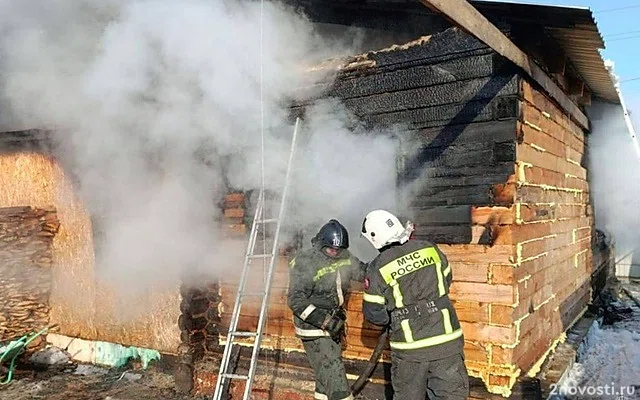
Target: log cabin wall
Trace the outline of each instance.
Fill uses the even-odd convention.
[[[226,301],[221,296],[221,280],[211,277],[186,277],[181,287],[181,293],[180,316],[177,322],[181,332],[181,343],[178,349],[178,365],[175,372],[176,386],[181,392],[210,393],[215,386],[215,375],[220,361],[215,357],[221,354],[223,349],[220,345],[220,337],[228,330],[228,325],[220,326],[221,312],[226,307],[234,308],[235,292],[231,293]],[[245,192],[233,191],[224,196],[220,204],[223,213],[221,223],[227,240],[239,241],[246,247],[248,229],[246,224],[247,202]],[[239,270],[242,265],[230,265],[229,271]]]
[[[59,223],[54,209],[41,209],[29,207],[0,208],[0,277],[0,294],[0,343],[12,340],[31,332],[36,332],[46,327],[50,320],[49,298],[52,284],[52,241],[59,228]],[[41,346],[43,341],[41,337],[34,342],[33,346]]]
[[[220,314],[219,307],[221,301],[219,280],[213,277],[198,276],[200,277],[185,277],[181,289],[181,299],[179,325],[181,332],[181,345],[188,345],[190,352],[182,347],[181,354],[188,354],[184,361],[196,361],[202,358],[205,353],[215,352],[218,348]],[[245,240],[247,231],[245,221],[246,206],[244,193],[240,192],[226,194],[221,205],[224,211],[222,219],[222,223],[227,237],[241,241]]]
[[[340,97],[359,117],[375,126],[401,124],[406,128],[402,141],[398,188],[408,215],[417,223],[416,237],[439,243],[452,264],[454,282],[451,296],[459,313],[465,336],[466,363],[471,374],[482,379],[492,392],[507,392],[513,381],[504,382],[499,379],[507,370],[512,377],[515,373],[507,361],[492,358],[492,349],[510,345],[516,340],[516,330],[508,316],[502,314],[514,304],[516,292],[509,274],[513,248],[510,240],[499,234],[516,221],[510,209],[514,205],[518,114],[521,96],[520,77],[509,63],[478,41],[453,28],[422,40],[386,51],[371,53],[356,61],[362,66],[342,75],[335,90],[328,94]],[[361,324],[361,299],[356,295],[357,302],[353,306],[352,326]],[[370,343],[363,343],[366,347],[358,354],[370,354]]]
[[[418,224],[417,236],[439,242],[451,261],[455,282],[452,293],[466,336],[465,351],[470,372],[488,381],[488,371],[492,371],[490,353],[492,345],[510,344],[514,339],[514,329],[491,322],[491,305],[509,307],[514,303],[515,287],[502,271],[509,264],[513,249],[509,241],[495,243],[493,229],[515,221],[510,212],[514,193],[509,183],[515,179],[515,157],[519,86],[519,77],[510,66],[483,44],[456,29],[452,29],[405,45],[357,57],[343,67],[341,76],[325,95],[340,98],[349,109],[372,126],[403,124],[407,132],[403,140],[403,168],[399,171],[401,188],[406,194],[410,215]],[[295,338],[291,314],[286,304],[288,280],[287,260],[282,258],[276,272],[263,348],[302,352],[301,342]],[[350,360],[368,360],[381,330],[365,322],[362,315],[362,288],[355,283],[348,303],[348,335],[343,357]],[[235,298],[238,278],[228,275],[221,282],[221,327],[226,329]],[[260,299],[243,307],[240,329],[255,330]],[[296,104],[294,111],[303,114],[304,104]],[[254,275],[256,288],[263,277]]]
[[[177,322],[181,333],[180,338],[181,343],[177,350],[177,364],[174,376],[176,380],[176,387],[183,392],[189,392],[193,389],[194,375],[195,370],[205,358],[207,354],[216,353],[219,349],[219,319],[218,305],[220,301],[219,292],[219,286],[217,280],[202,278],[200,284],[192,284],[183,283],[180,289],[181,297],[180,310],[181,314]]]
[[[527,81],[523,79],[521,83],[521,100],[518,124],[517,173],[514,210],[516,223],[508,230],[515,248],[512,276],[517,300],[513,309],[504,310],[514,323],[516,333],[512,348],[502,348],[500,357],[510,358],[513,365],[523,372],[529,371],[535,364],[585,310],[592,296],[591,280],[594,269],[592,256],[593,214],[590,198],[588,178],[584,160],[588,145],[586,132],[572,121],[567,115]]]
[[[516,221],[511,210],[515,200],[517,122],[521,96],[520,77],[512,66],[480,42],[453,27],[413,46],[406,45],[391,51],[366,55],[368,60],[375,59],[375,66],[368,71],[363,67],[351,73],[344,86],[360,90],[362,85],[354,82],[362,76],[379,84],[356,100],[345,100],[346,105],[356,104],[355,113],[375,125],[403,124],[407,128],[402,141],[398,188],[408,215],[417,223],[416,236],[439,244],[451,262],[454,280],[451,296],[459,314],[465,337],[466,364],[471,375],[481,378],[492,393],[507,393],[514,382],[499,380],[507,370],[510,376],[518,375],[509,364],[511,360],[493,359],[492,350],[512,345],[516,338],[516,329],[504,311],[510,309],[516,298],[515,288],[509,275],[513,249],[511,240],[499,234]],[[404,78],[393,81],[396,86],[383,86],[388,76],[400,76]],[[355,309],[354,324],[360,321],[360,309]]]
[[[454,282],[451,293],[464,330],[466,363],[471,376],[480,377],[490,392],[508,395],[517,378],[533,371],[563,333],[581,314],[592,297],[590,279],[593,272],[591,242],[593,221],[586,172],[582,162],[586,147],[586,135],[568,116],[492,50],[454,27],[441,33],[399,46],[358,56],[341,67],[341,74],[324,95],[338,98],[363,121],[375,127],[399,124],[405,129],[401,140],[398,187],[407,213],[417,224],[416,236],[438,243],[452,264]],[[287,268],[285,258],[278,264],[263,347],[276,350],[301,351],[300,342],[294,337],[290,311],[286,308]],[[347,305],[349,333],[343,356],[348,360],[365,360],[370,356],[380,330],[362,321],[362,289],[355,283]],[[222,328],[228,321],[235,294],[234,277],[228,276],[221,282]],[[258,301],[243,309],[241,328],[256,329]],[[305,104],[296,104],[293,111],[303,116]]]

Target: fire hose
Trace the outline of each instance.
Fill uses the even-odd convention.
[[[376,367],[380,357],[384,349],[387,342],[388,334],[388,328],[385,328],[381,333],[379,337],[376,345],[369,360],[365,369],[354,383],[351,388],[352,393],[355,397],[363,390],[371,375]]]
[[[51,330],[57,327],[57,324],[55,324],[44,328],[37,332],[32,332],[10,341],[4,345],[0,344],[0,369],[7,369],[3,374],[6,374],[6,378],[0,383],[0,385],[7,385],[12,381],[18,357],[24,353],[30,343],[40,336],[46,334]],[[8,362],[9,366],[6,368],[2,367],[3,362]]]

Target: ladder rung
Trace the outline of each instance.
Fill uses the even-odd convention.
[[[287,167],[284,187],[280,201],[279,214],[269,214],[268,216],[276,216],[276,218],[266,218],[267,214],[264,214],[265,204],[265,194],[264,187],[260,193],[251,230],[249,245],[245,254],[243,276],[237,298],[237,303],[234,307],[233,327],[229,328],[225,348],[225,352],[220,365],[214,400],[220,400],[225,379],[240,379],[246,381],[245,396],[250,393],[254,377],[253,371],[257,364],[256,351],[260,346],[261,333],[263,328],[257,328],[257,332],[238,331],[237,324],[243,297],[254,296],[263,296],[263,302],[259,318],[260,322],[267,312],[264,301],[271,288],[271,274],[278,256],[277,248],[281,227],[282,216],[284,216],[287,193],[289,182],[300,118],[296,118]],[[235,374],[226,372],[231,360],[228,352],[232,349],[234,344],[241,345],[241,340],[234,342],[234,338],[253,337],[254,345],[254,351],[247,375]],[[265,286],[261,288],[255,288],[251,290],[262,290],[262,292],[244,292],[247,274],[251,265],[251,259],[270,259],[271,265],[268,279],[265,279]],[[271,254],[253,254],[259,244],[263,253],[271,250]],[[275,227],[259,226],[269,223],[276,223]],[[268,251],[267,244],[272,238],[273,243]],[[275,229],[275,233],[270,233],[271,229]],[[257,237],[262,232],[262,238]]]
[[[237,331],[233,331],[235,332],[230,332],[231,337],[232,336],[241,337],[253,337],[257,336],[257,332],[251,332]]]
[[[268,258],[273,257],[273,254],[271,252],[270,254],[266,254],[250,255],[247,257],[252,259],[255,258]]]
[[[247,380],[249,376],[236,374],[224,373],[225,374],[221,374],[223,378],[236,379],[240,379]]]

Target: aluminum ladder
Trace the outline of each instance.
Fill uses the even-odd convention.
[[[291,171],[300,118],[297,118],[295,124],[288,161],[284,185],[277,218],[265,219],[265,193],[264,184],[260,191],[258,199],[240,280],[236,296],[218,376],[213,400],[227,400],[222,398],[225,387],[233,380],[242,380],[246,381],[243,399],[248,400],[251,392],[255,375],[263,332],[265,325],[273,275],[278,254],[278,242],[283,218]],[[243,338],[253,338],[253,349],[247,375],[230,373],[228,369],[231,363],[231,357],[234,346],[242,346],[235,340]],[[248,297],[263,297],[256,331],[238,331],[238,323],[243,300]],[[248,292],[246,287],[253,260],[263,260],[263,266],[268,259],[269,264],[263,284],[263,292]],[[256,243],[259,231],[265,232],[268,224],[276,224],[272,245],[270,254],[265,252],[256,254]],[[266,245],[266,236],[263,240],[264,248]]]

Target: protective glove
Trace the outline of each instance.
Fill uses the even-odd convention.
[[[347,317],[346,312],[343,308],[339,308],[335,310],[335,315],[339,318],[344,321],[346,321]]]
[[[332,311],[332,313],[328,314],[323,323],[321,328],[329,333],[334,339],[339,338],[341,334],[345,324],[346,318],[346,314],[344,310],[340,308]]]

